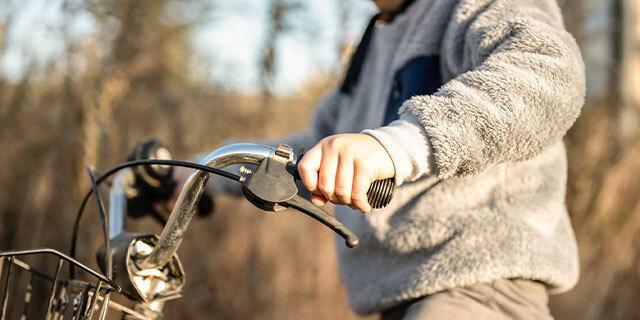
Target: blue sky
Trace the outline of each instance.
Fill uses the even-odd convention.
[[[195,48],[202,74],[210,80],[232,89],[251,91],[258,88],[257,58],[261,48],[267,11],[267,1],[235,0],[213,0],[214,9],[204,23],[195,28],[191,36],[192,44]],[[289,93],[316,73],[334,71],[339,62],[336,46],[342,31],[338,27],[338,2],[348,0],[314,0],[302,2],[307,6],[293,18],[294,31],[284,36],[279,43],[280,56],[277,61],[277,74],[274,86],[277,92],[283,94]],[[11,5],[13,10],[0,10],[0,19],[11,18],[12,26],[8,41],[8,50],[0,62],[0,71],[11,80],[17,80],[30,62],[35,61],[36,66],[42,66],[63,53],[63,44],[59,37],[63,14],[61,0],[31,0],[27,2],[14,1],[2,6]],[[350,0],[352,8],[347,33],[349,39],[356,43],[368,19],[375,10],[370,0]],[[74,18],[70,29],[74,38],[81,39],[96,31],[91,15],[81,13]],[[7,17],[9,11],[17,14]]]

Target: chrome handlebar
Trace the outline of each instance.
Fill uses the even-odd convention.
[[[136,262],[139,267],[146,268],[161,266],[169,262],[178,249],[186,231],[196,211],[197,204],[203,193],[210,174],[199,170],[194,170],[185,183],[160,238],[151,253]],[[213,151],[201,160],[200,164],[214,168],[221,169],[236,164],[258,164],[264,159],[271,156],[277,148],[258,144],[242,143],[224,146]]]

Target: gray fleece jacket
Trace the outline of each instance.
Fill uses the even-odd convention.
[[[359,82],[348,95],[335,90],[320,103],[310,131],[285,140],[295,147],[312,146],[323,137],[338,133],[363,132],[376,138],[387,150],[395,165],[397,189],[393,201],[388,207],[363,215],[343,206],[336,207],[336,216],[360,237],[360,246],[349,250],[338,240],[339,267],[354,310],[364,314],[380,311],[406,301],[450,288],[505,278],[520,278],[541,281],[554,293],[566,291],[576,284],[579,272],[576,242],[565,205],[565,190],[567,167],[563,136],[579,115],[585,93],[584,67],[579,50],[572,36],[565,31],[559,7],[554,0],[418,0],[390,23],[379,22],[375,27]],[[438,70],[442,83],[435,92],[411,97],[403,103],[397,120],[385,125],[384,119],[391,95],[395,94],[398,72],[417,57],[438,57]]]

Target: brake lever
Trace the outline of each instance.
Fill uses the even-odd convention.
[[[333,216],[326,211],[314,205],[308,200],[298,194],[298,189],[295,183],[294,174],[287,169],[293,165],[293,151],[290,146],[280,144],[271,156],[263,159],[254,173],[249,174],[243,178],[242,182],[243,186],[242,190],[245,198],[259,208],[268,211],[280,211],[286,208],[293,208],[307,215],[328,227],[342,237],[349,248],[353,248],[357,246],[359,241],[356,235]]]
[[[334,217],[324,210],[316,206],[308,200],[297,194],[285,202],[288,206],[306,214],[312,218],[322,223],[344,238],[346,244],[349,248],[353,248],[357,246],[359,242],[358,237],[350,230]]]

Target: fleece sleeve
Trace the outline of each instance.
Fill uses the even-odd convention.
[[[573,37],[564,29],[560,12],[556,2],[551,0],[512,0],[474,1],[470,0],[460,2],[447,28],[442,45],[443,68],[452,72],[451,79],[433,95],[415,96],[404,103],[400,111],[401,120],[388,126],[367,132],[378,139],[388,151],[396,166],[397,181],[414,180],[425,174],[432,174],[440,178],[476,173],[491,165],[532,158],[561,139],[578,117],[584,100],[585,90],[584,67],[579,49]],[[420,148],[407,147],[418,144]],[[419,130],[422,136],[415,135]]]

